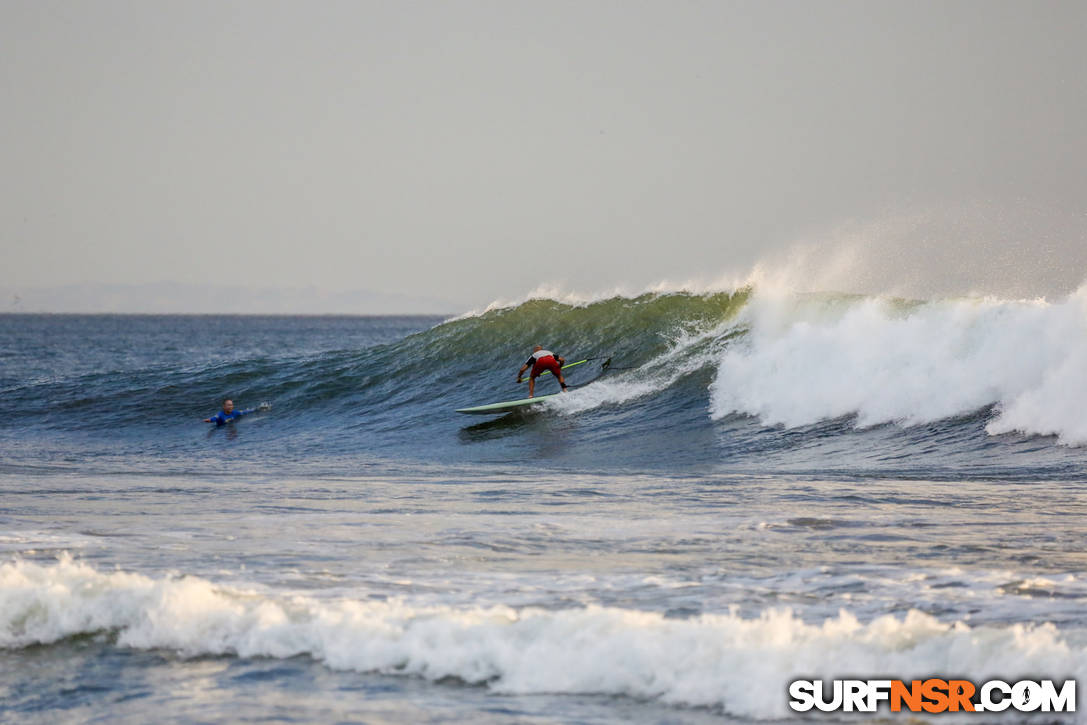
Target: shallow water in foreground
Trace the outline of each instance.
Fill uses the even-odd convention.
[[[1016,673],[1079,676],[1087,665],[1087,563],[1076,547],[1086,533],[1087,487],[1079,484],[830,480],[729,475],[680,477],[547,475],[477,470],[430,476],[301,480],[243,476],[211,476],[199,485],[183,477],[3,476],[4,554],[19,557],[0,568],[0,601],[6,644],[0,686],[8,715],[145,720],[167,711],[181,719],[264,718],[454,721],[471,720],[690,722],[785,717],[785,682],[812,671],[830,676],[889,671],[902,676],[948,671],[1009,677]]]

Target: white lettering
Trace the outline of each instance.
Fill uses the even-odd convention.
[[[1053,681],[1044,679],[1041,683],[1042,697],[1042,711],[1047,712],[1053,711],[1060,712],[1076,712],[1076,680],[1068,680],[1063,683],[1061,691],[1058,693]]]
[[[888,701],[890,697],[891,680],[872,680],[868,681],[869,687],[867,701],[867,712],[877,712],[880,701]]]
[[[901,682],[890,680],[851,680],[795,680],[789,684],[790,708],[797,712],[807,712],[815,708],[824,712],[877,712],[881,704],[891,700],[892,686]],[[1002,712],[1012,708],[1020,712],[1076,712],[1076,681],[1024,680],[1011,684],[1001,680],[991,680],[980,685],[973,707],[975,712]],[[969,683],[956,682],[955,686],[949,688],[949,706],[960,702],[954,699],[972,687]]]
[[[1011,696],[1012,704],[1017,711],[1024,712],[1031,712],[1037,710],[1041,705],[1041,688],[1039,684],[1030,680],[1025,680],[1016,683],[1013,687]]]
[[[1006,682],[998,680],[993,680],[984,684],[980,691],[980,704],[975,706],[975,711],[1001,712],[1005,710],[1012,704],[1010,697],[1012,690],[1011,686]],[[1000,692],[1002,696],[999,700],[993,700],[993,692]]]
[[[849,712],[858,711],[862,712],[866,711],[866,697],[867,685],[865,681],[859,680],[845,680],[843,696],[844,711]]]
[[[832,712],[841,708],[843,700],[842,680],[834,680],[832,684],[833,697],[830,701],[826,701],[824,689],[825,681],[816,681],[816,707],[820,710],[826,712]]]
[[[790,684],[789,691],[791,699],[789,704],[794,711],[801,712],[808,712],[815,704],[815,698],[814,694],[815,688],[813,681],[797,680]]]

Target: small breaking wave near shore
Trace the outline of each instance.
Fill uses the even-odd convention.
[[[962,621],[944,622],[918,611],[861,622],[847,611],[813,624],[789,610],[768,610],[753,618],[734,612],[673,619],[659,613],[596,606],[554,609],[504,607],[465,608],[339,597],[323,598],[238,585],[221,585],[193,576],[156,578],[122,571],[104,572],[64,556],[53,566],[17,561],[0,565],[0,646],[10,650],[55,643],[74,637],[105,635],[119,648],[170,650],[183,657],[222,656],[288,658],[305,655],[333,669],[419,677],[434,681],[451,678],[507,694],[557,693],[618,695],[682,706],[709,707],[752,719],[771,719],[788,715],[782,695],[789,681],[816,671],[828,677],[861,672],[908,675],[935,672],[969,672],[976,678],[1026,676],[1042,671],[1087,677],[1087,645],[1081,632],[1063,633],[1051,624],[972,627]]]

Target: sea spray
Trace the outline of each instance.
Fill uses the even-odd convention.
[[[795,427],[854,414],[859,428],[893,422],[908,426],[956,417],[995,404],[997,413],[986,428],[991,433],[1056,434],[1063,443],[1075,445],[1087,442],[1087,426],[1079,412],[1087,405],[1087,291],[1082,290],[1060,302],[971,299],[911,303],[885,298],[857,298],[844,303],[840,300],[755,297],[741,315],[750,324],[747,339],[722,351],[711,391],[713,417],[720,418],[734,412],[752,415],[767,424]]]

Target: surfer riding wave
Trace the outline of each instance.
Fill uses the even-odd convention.
[[[561,371],[562,367],[565,363],[565,359],[544,348],[540,345],[536,345],[533,349],[533,353],[517,372],[517,384],[521,382],[523,374],[531,367],[531,371],[529,379],[529,398],[534,397],[534,389],[535,379],[546,371],[550,371],[560,383],[562,391],[566,392],[567,386]]]

